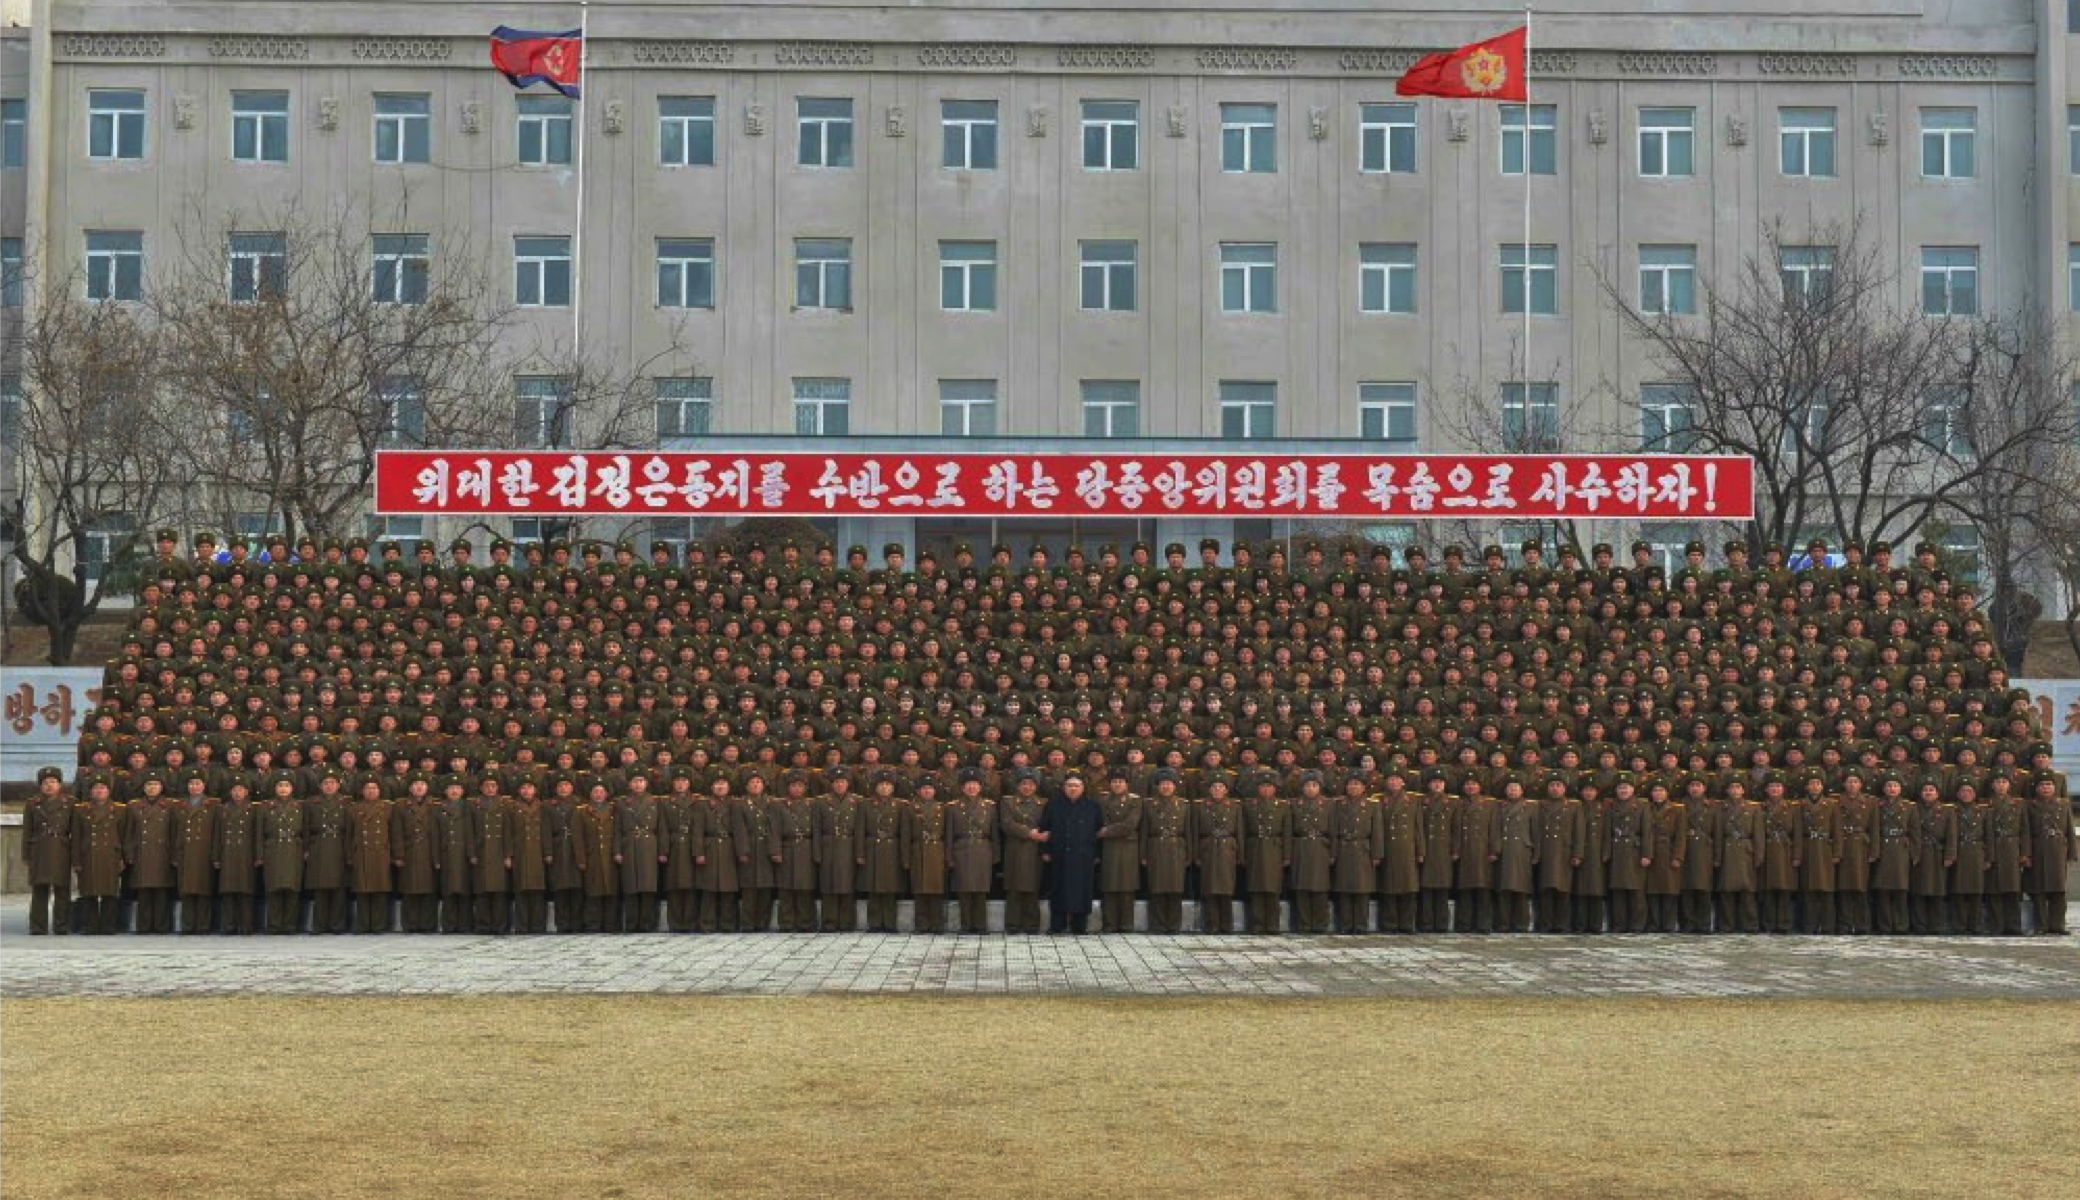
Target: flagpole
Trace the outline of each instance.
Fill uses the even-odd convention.
[[[1523,317],[1521,382],[1527,429],[1531,428],[1531,386],[1532,291],[1531,220],[1533,144],[1533,113],[1531,88],[1532,66],[1532,8],[1528,3],[1525,8],[1525,52],[1524,57],[1525,87],[1523,151],[1522,244],[1524,292],[1522,297]]]
[[[572,285],[573,331],[573,367],[579,362],[582,344],[582,315],[584,298],[583,277],[585,258],[583,249],[585,229],[586,203],[585,150],[589,113],[586,107],[585,61],[589,39],[589,8],[586,0],[580,0],[581,20],[579,39],[577,118],[577,134],[574,152],[574,169],[576,177],[576,226],[573,239]]]

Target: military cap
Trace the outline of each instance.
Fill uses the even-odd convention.
[[[1737,539],[1725,543],[1724,552],[1727,557],[1745,556],[1747,552],[1746,541]]]
[[[1005,543],[1000,542],[992,545],[991,550],[992,557],[997,555],[1009,556],[1012,552],[1010,546]]]
[[[904,553],[904,549],[901,543],[893,542],[889,542],[884,545],[882,553],[886,556],[897,555]]]
[[[473,549],[471,543],[467,538],[457,538],[451,543],[450,550],[467,552]]]
[[[669,555],[671,551],[670,543],[660,540],[653,540],[650,548],[650,552],[653,556],[661,554]]]
[[[1168,767],[1163,767],[1154,772],[1152,779],[1157,783],[1166,782],[1176,783],[1180,782],[1180,774],[1175,770]]]
[[[1604,542],[1597,542],[1592,548],[1592,556],[1608,556],[1614,554],[1614,549],[1610,543]]]
[[[1870,546],[1870,553],[1874,555],[1891,553],[1894,547],[1888,540],[1880,539],[1872,542]]]
[[[1186,553],[1186,547],[1181,543],[1173,542],[1165,545],[1164,550],[1165,557],[1172,555],[1182,555]]]
[[[982,778],[982,772],[976,767],[964,767],[959,773],[959,778],[962,783],[973,782],[980,782]]]
[[[1522,542],[1520,549],[1524,554],[1538,553],[1542,552],[1541,542],[1537,539],[1528,539]]]
[[[1454,559],[1463,560],[1465,556],[1464,549],[1456,544],[1445,546],[1442,553],[1444,558],[1448,560]]]
[[[1929,541],[1924,540],[1917,543],[1915,550],[1915,555],[1938,555],[1939,551],[1935,544]]]
[[[44,766],[37,771],[36,779],[39,784],[46,780],[63,781],[64,775],[62,768],[54,766]]]
[[[160,542],[178,542],[178,533],[171,529],[163,528],[157,531],[156,540]]]
[[[1299,777],[1302,783],[1321,783],[1323,779],[1322,772],[1311,768],[1300,772]]]
[[[1861,553],[1863,549],[1862,541],[1857,538],[1849,538],[1845,544],[1845,550],[1853,550]]]
[[[196,534],[193,540],[196,547],[207,546],[213,546],[217,545],[215,536],[207,531],[203,531]]]
[[[1427,553],[1420,544],[1411,544],[1403,550],[1404,560],[1411,562],[1419,560],[1427,561]]]
[[[867,554],[866,546],[859,544],[853,544],[847,551],[848,557],[855,556],[865,557]]]
[[[1702,555],[1706,553],[1706,546],[1702,541],[1692,540],[1685,545],[1685,555],[1693,554]]]
[[[1219,552],[1220,546],[1219,539],[1208,537],[1201,540],[1199,544],[1199,548],[1202,552],[1207,551]]]
[[[1822,538],[1812,538],[1807,545],[1808,554],[1818,551],[1825,551],[1827,547],[1827,542]]]
[[[1647,553],[1651,553],[1651,547],[1649,543],[1643,540],[1636,540],[1631,544],[1630,552],[1634,554]]]

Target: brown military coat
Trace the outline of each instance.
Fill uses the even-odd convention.
[[[1539,883],[1540,889],[1571,893],[1576,869],[1576,859],[1584,855],[1587,835],[1585,814],[1580,800],[1570,796],[1557,801],[1549,797],[1541,801],[1540,822]]]
[[[1837,818],[1836,850],[1839,857],[1835,876],[1836,890],[1846,892],[1866,892],[1870,886],[1870,869],[1875,843],[1877,799],[1866,792],[1854,796],[1844,795],[1836,804]]]
[[[1764,852],[1761,882],[1762,890],[1793,891],[1799,888],[1805,829],[1805,807],[1796,797],[1787,796],[1764,805]]]
[[[1687,807],[1672,800],[1662,805],[1650,805],[1648,824],[1648,853],[1652,860],[1647,870],[1647,890],[1649,895],[1679,895],[1682,888],[1684,854],[1687,848]]]
[[[2033,797],[2028,800],[2029,828],[2030,880],[2026,890],[2035,893],[2062,893],[2067,889],[2066,878],[2070,863],[2080,860],[2080,843],[2075,840],[2069,801],[2062,787],[2050,800]]]
[[[393,858],[390,836],[391,802],[383,799],[355,801],[347,806],[348,880],[353,891],[364,894],[388,893],[392,890]]]
[[[1901,797],[1895,800],[1880,800],[1876,818],[1876,843],[1873,850],[1873,888],[1886,891],[1907,891],[1912,886],[1914,871],[1920,852],[1917,811],[1914,803]]]
[[[658,801],[653,794],[628,792],[615,801],[615,826],[616,848],[623,858],[620,864],[621,888],[626,893],[653,893],[659,890],[660,869],[659,856],[663,848]]]
[[[1208,896],[1231,896],[1235,894],[1239,870],[1245,854],[1245,813],[1242,805],[1230,795],[1217,800],[1209,799],[1192,802],[1190,807],[1194,856],[1199,868],[1201,894]]]
[[[905,830],[905,863],[913,896],[942,896],[946,893],[949,858],[947,840],[947,804],[935,795],[929,799],[919,798],[907,802],[909,815]]]
[[[475,827],[475,806],[471,799],[466,796],[454,799],[441,799],[438,810],[441,885],[444,892],[454,894],[469,894],[474,890],[477,842]]]
[[[1384,895],[1403,896],[1415,893],[1423,887],[1424,861],[1427,853],[1424,802],[1420,795],[1404,790],[1365,800],[1374,817],[1368,830],[1361,819],[1338,809],[1338,890],[1356,892],[1375,890]],[[1371,864],[1362,872],[1362,885],[1346,888],[1343,882],[1348,871],[1350,880],[1360,880],[1358,858],[1362,857]],[[1365,840],[1362,846],[1351,843],[1352,834],[1362,834]],[[1350,804],[1347,796],[1339,805]]]
[[[1333,802],[1325,793],[1312,798],[1303,795],[1295,798],[1290,805],[1291,822],[1290,853],[1292,887],[1298,892],[1327,892],[1332,887],[1333,821]]]
[[[2028,816],[2024,803],[2011,795],[1989,797],[1987,804],[1986,834],[1989,869],[1986,882],[1986,891],[1995,894],[2015,894],[2024,890],[2026,872],[2022,865],[2028,840],[2027,824]]]
[[[734,807],[731,800],[717,798],[711,794],[695,804],[701,810],[694,819],[705,840],[697,843],[706,861],[695,868],[696,887],[701,890],[718,893],[739,891],[739,875],[734,826]]]
[[[263,884],[269,890],[300,891],[304,883],[309,812],[305,801],[292,797],[288,799],[270,799],[263,804],[260,819],[261,855],[263,859]]]
[[[1986,889],[1986,879],[1990,865],[1988,857],[1987,812],[1985,805],[1975,802],[1955,804],[1956,832],[1956,853],[1949,883],[1950,895],[1982,896]]]
[[[1745,799],[1723,805],[1719,853],[1718,891],[1730,894],[1751,893],[1757,891],[1764,858],[1764,808],[1758,801]]]
[[[1418,796],[1422,809],[1423,835],[1422,888],[1449,889],[1454,885],[1454,870],[1458,856],[1460,812],[1461,800],[1448,793]]]
[[[1916,803],[1915,828],[1920,851],[1915,863],[1910,890],[1916,896],[1938,897],[1946,895],[1949,872],[1957,854],[1957,823],[1955,806],[1947,803]]]
[[[438,865],[440,857],[438,813],[430,799],[413,800],[408,797],[392,807],[391,845],[397,861],[396,883],[400,892],[408,896],[436,895],[439,891]]]
[[[575,846],[584,882],[584,889],[588,897],[611,897],[619,894],[620,865],[614,861],[617,850],[615,803],[610,799],[595,803],[589,798],[574,811],[572,819]]]
[[[75,798],[63,790],[48,797],[39,792],[27,803],[24,812],[24,853],[32,886],[69,885],[74,869],[72,839],[75,820]]]
[[[1801,885],[1805,891],[1828,893],[1835,891],[1838,871],[1837,857],[1841,852],[1839,841],[1839,802],[1831,797],[1824,797],[1816,801],[1806,802],[1805,833],[1802,852]]]
[[[503,794],[489,797],[480,795],[471,801],[469,817],[470,856],[474,861],[471,871],[471,891],[476,894],[501,895],[509,891],[510,871],[507,862],[512,853],[511,799]]]
[[[140,889],[170,889],[175,886],[172,852],[173,825],[171,808],[167,803],[139,800],[126,806],[126,820],[124,856],[129,866],[131,886]],[[297,849],[300,864],[300,837]]]
[[[735,797],[730,809],[731,833],[737,856],[737,882],[739,889],[770,888],[775,886],[774,856],[780,853],[777,832],[769,809],[773,801],[768,793],[746,793]]]
[[[783,890],[814,891],[818,885],[818,867],[816,856],[814,801],[806,796],[797,798],[782,794],[769,801],[768,810],[782,859],[775,869],[775,886]]]
[[[999,854],[1000,820],[997,802],[985,794],[970,798],[960,795],[948,805],[946,811],[946,833],[952,867],[952,889],[958,893],[987,893],[990,889]]]
[[[516,799],[511,806],[511,839],[509,844],[513,859],[512,884],[516,891],[531,892],[547,890],[552,857],[547,807],[540,799],[530,802]]]
[[[1108,790],[1097,797],[1101,810],[1101,824],[1099,835],[1101,892],[1137,891],[1141,877],[1140,852],[1143,801],[1131,792],[1115,793]]]
[[[584,886],[576,840],[576,802],[574,798],[552,796],[543,802],[543,813],[548,856],[553,860],[549,865],[548,889],[558,891],[581,891]]]
[[[214,853],[217,804],[208,798],[197,804],[184,799],[176,799],[173,817],[174,860],[179,891],[183,895],[208,896],[214,893],[215,869]]]
[[[1266,799],[1259,797],[1247,801],[1243,806],[1245,814],[1245,860],[1247,864],[1248,885],[1252,892],[1268,893],[1282,891],[1284,872],[1289,860],[1292,822],[1291,806],[1281,797]]]
[[[1023,795],[1015,788],[998,803],[1002,844],[1003,881],[1006,892],[1038,892],[1041,883],[1040,858],[1044,844],[1032,841],[1031,834],[1038,828],[1046,801],[1036,792],[1030,796]]]
[[[260,807],[247,800],[228,800],[219,806],[213,829],[215,842],[213,853],[217,874],[217,889],[220,894],[249,895],[258,890],[259,824]]]
[[[1682,886],[1684,890],[1710,892],[1713,888],[1722,858],[1722,845],[1725,834],[1725,807],[1722,801],[1710,796],[1700,798],[1685,797],[1687,843],[1683,853]]]
[[[88,899],[114,897],[120,894],[124,865],[123,840],[126,806],[110,800],[98,801],[78,801],[74,806],[68,842],[73,856],[72,869],[77,875],[77,895]]]
[[[1646,885],[1646,870],[1640,862],[1649,855],[1649,804],[1636,794],[1628,800],[1613,799],[1607,811],[1607,837],[1608,885],[1611,892],[1626,891],[1644,892]]]
[[[863,801],[859,795],[848,788],[844,793],[828,791],[814,800],[813,823],[819,871],[818,887],[827,896],[855,894],[863,815]]]
[[[662,881],[665,891],[687,891],[697,887],[696,858],[705,855],[707,805],[702,798],[672,792],[659,802],[663,834],[663,851],[667,859]]]
[[[877,894],[899,893],[904,890],[904,860],[911,816],[910,806],[900,798],[875,796],[865,801],[860,838],[860,868],[858,880],[867,892]]]
[[[1515,800],[1504,799],[1497,809],[1497,829],[1498,833],[1495,887],[1497,891],[1529,894],[1536,890],[1540,848],[1541,802],[1528,798]]]
[[[1460,801],[1457,886],[1469,890],[1489,890],[1496,884],[1501,846],[1501,808],[1491,796],[1483,794]]]

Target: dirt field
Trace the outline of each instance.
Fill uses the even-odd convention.
[[[7,1197],[214,1196],[324,1197],[975,1196],[1122,1196],[2069,1197],[2080,1194],[2071,1130],[2080,1075],[2080,1004],[1832,1004],[1789,1002],[1234,1002],[888,999],[520,999],[15,1001],[5,1005],[0,1165]]]

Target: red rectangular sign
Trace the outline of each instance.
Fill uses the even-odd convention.
[[[883,453],[744,452],[379,451],[375,508],[382,514],[748,516],[839,516],[956,513],[980,516],[1183,517],[1275,516],[1368,519],[1599,519],[1743,520],[1753,517],[1753,460],[1732,456],[1611,455],[1280,454],[1239,450],[1230,454],[1010,454],[890,451]]]

